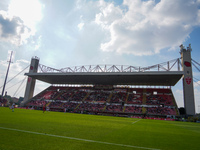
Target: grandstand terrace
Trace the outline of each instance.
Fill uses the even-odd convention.
[[[126,87],[104,86],[85,86],[83,85],[78,87],[66,86],[65,87],[61,86],[51,86],[32,98],[27,104],[27,106],[33,108],[38,109],[42,109],[43,105],[50,108],[51,111],[60,111],[65,112],[63,111],[78,113],[101,114],[109,115],[126,116],[131,116],[135,115],[140,116],[145,115],[149,116],[153,116],[166,117],[170,115],[176,116],[179,115],[176,102],[172,93],[171,89],[157,88],[136,88]]]

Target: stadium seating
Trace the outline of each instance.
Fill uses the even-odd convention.
[[[61,87],[51,86],[31,99],[27,104],[27,106],[36,106],[41,107],[44,105],[48,105],[50,108],[50,110],[57,111],[63,111],[83,113],[106,113],[115,114],[136,115],[150,115],[148,116],[157,115],[163,116],[172,115],[178,115],[177,106],[172,93],[171,89],[154,88],[115,88],[97,89],[93,87]]]
[[[130,113],[141,114],[142,112],[142,107],[136,106],[126,106],[125,111],[126,112]]]
[[[26,105],[31,106],[41,106],[42,108],[42,106],[47,104],[47,101],[43,100],[32,100]]]

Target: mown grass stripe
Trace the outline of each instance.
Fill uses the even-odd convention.
[[[173,125],[183,127],[187,127],[196,128],[200,128],[200,126],[198,126],[192,125],[194,126],[188,125],[184,125],[172,124]]]
[[[44,135],[53,137],[64,138],[68,139],[81,141],[88,142],[103,144],[118,146],[125,147],[136,148],[140,149],[155,150],[159,150],[159,149],[144,147],[142,147],[130,145],[121,144],[113,143],[98,141],[91,140],[78,138],[72,137],[63,136],[50,134],[43,133],[30,131],[23,130],[17,129],[12,128],[0,127],[0,129],[3,129],[8,130],[21,132],[35,134],[40,135]]]

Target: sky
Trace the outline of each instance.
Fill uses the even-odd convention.
[[[29,65],[32,57],[36,56],[40,58],[40,64],[58,69],[75,66],[105,64],[122,65],[128,65],[145,67],[157,64],[178,58],[180,58],[179,47],[182,43],[186,48],[191,42],[192,52],[192,59],[200,63],[200,0],[72,0],[0,0],[0,82],[0,86],[3,85],[8,64],[9,52],[14,50],[14,57],[9,72],[8,81]],[[6,85],[6,90],[9,95],[17,97],[24,96],[26,77],[23,72]],[[200,72],[193,67],[193,74],[195,78],[194,86],[195,96],[196,112],[200,112]],[[182,80],[180,80],[172,89],[179,107],[183,107],[183,95]],[[37,81],[36,86],[35,95],[50,85]]]

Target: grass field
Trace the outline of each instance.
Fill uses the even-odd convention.
[[[150,149],[175,150],[180,149],[193,150],[191,149],[200,150],[200,124],[196,123],[179,122],[154,120],[114,117],[90,115],[77,114],[57,112],[45,112],[34,110],[15,109],[15,112],[7,108],[0,107],[0,150],[36,150],[44,149],[53,150],[65,150],[63,149],[72,150],[111,150]]]

